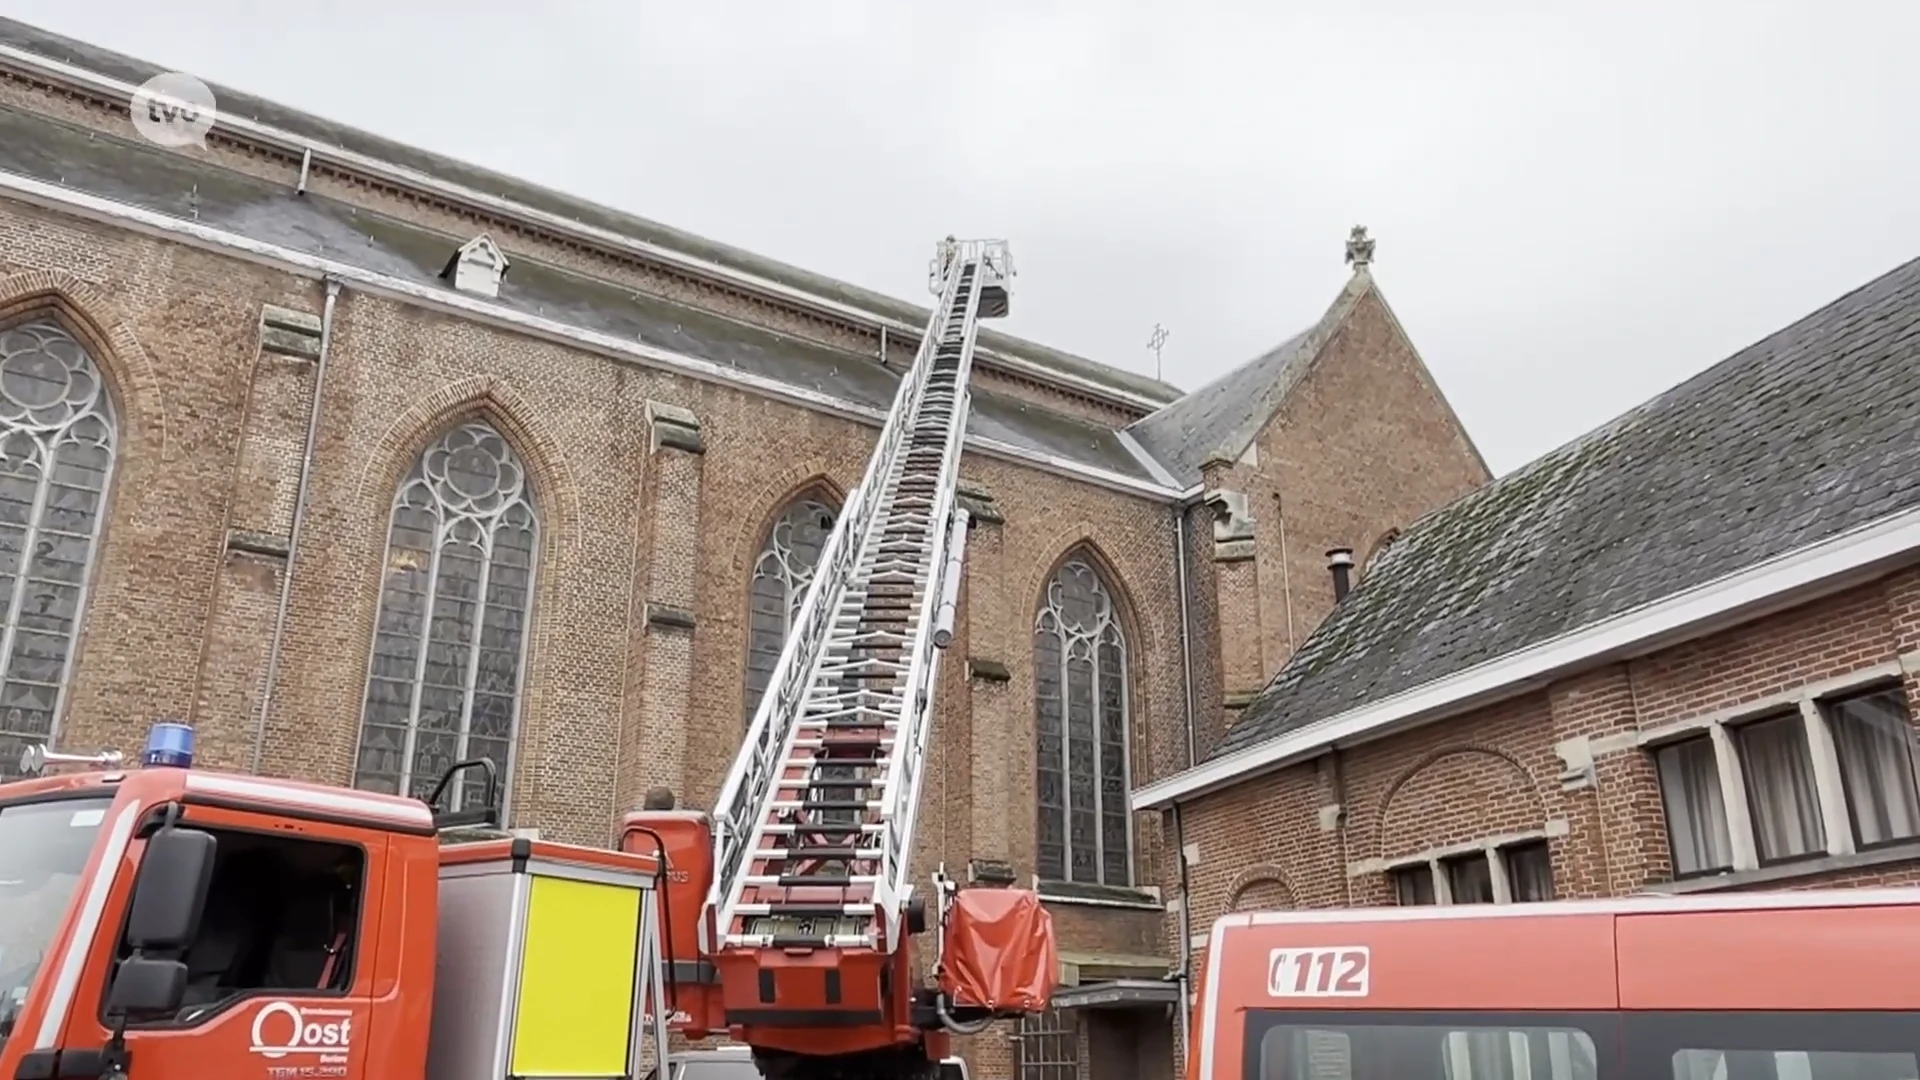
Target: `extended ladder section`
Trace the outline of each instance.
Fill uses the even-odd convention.
[[[863,480],[849,497],[823,550],[810,586],[717,804],[714,824],[715,874],[702,923],[702,948],[867,948],[892,952],[900,945],[911,890],[909,866],[930,730],[930,702],[940,651],[951,641],[954,604],[960,583],[968,514],[956,505],[958,469],[969,406],[968,383],[978,319],[1006,314],[1011,271],[1005,242],[947,239],[934,260],[930,284],[940,298],[911,369],[903,380]]]

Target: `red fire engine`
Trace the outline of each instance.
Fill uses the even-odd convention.
[[[1213,924],[1202,968],[1187,1059],[1187,1080],[1916,1080],[1920,1071],[1920,984],[1909,976],[1920,962],[1920,888],[1631,898],[1622,900],[1232,914]]]
[[[29,752],[24,771],[84,764],[90,771],[0,784],[0,1079],[221,1077],[518,1080],[530,1077],[631,1078],[659,1059],[670,1013],[685,1036],[729,1035],[772,1080],[916,1080],[965,1070],[948,1060],[949,1035],[1046,1008],[1058,968],[1049,915],[1029,890],[960,885],[938,872],[924,896],[910,874],[940,653],[952,642],[968,515],[955,501],[977,319],[1005,314],[1011,272],[1004,243],[945,241],[933,265],[932,284],[940,300],[860,486],[848,497],[713,815],[650,808],[627,817],[616,852],[504,836],[447,844],[446,829],[498,825],[492,761],[460,762],[424,801],[192,768],[192,731],[159,723],[137,769],[121,770],[118,757]],[[914,936],[931,935],[935,945],[916,963]]]
[[[694,1039],[720,1033],[751,1046],[758,1066],[773,1080],[886,1080],[931,1076],[954,1034],[1046,1008],[1058,967],[1049,916],[1033,892],[1008,888],[966,887],[937,872],[926,895],[910,877],[940,656],[952,640],[969,514],[956,502],[958,469],[969,410],[968,380],[979,319],[1006,314],[1012,270],[1004,242],[946,239],[934,257],[929,285],[940,298],[914,364],[902,383],[862,482],[850,495],[823,548],[805,598],[711,816],[657,807],[627,816],[624,849],[663,854],[672,874],[666,891],[670,988],[679,1030]],[[932,935],[930,982],[920,977],[912,939]]]

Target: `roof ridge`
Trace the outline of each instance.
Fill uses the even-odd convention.
[[[1756,350],[1811,323],[1865,291],[1911,267],[1920,266],[1920,256],[1915,256],[1858,285],[1811,312],[1750,342],[1710,365],[1561,444],[1542,452],[1539,456],[1415,519],[1402,529],[1400,539],[1404,540],[1422,523],[1478,498],[1492,497],[1498,488],[1590,443],[1611,437],[1640,416],[1655,410],[1697,383],[1708,380],[1744,359]]]
[[[868,356],[643,291],[531,253],[517,262],[495,298],[474,297],[454,288],[441,275],[457,234],[317,193],[296,195],[288,185],[192,156],[169,153],[149,142],[15,105],[0,104],[0,202],[75,214],[208,251],[248,258],[305,276],[340,273],[354,286],[407,305],[445,312],[497,328],[705,382],[715,382],[866,424],[878,422],[896,394],[899,375]],[[1104,423],[1028,403],[1022,397],[980,388],[966,434],[971,452],[985,453],[1103,486],[1161,499],[1175,494]]]
[[[1378,286],[1365,266],[1356,268],[1315,321],[1277,344],[1123,428],[1167,468],[1192,484],[1206,460],[1223,454],[1236,460],[1266,426],[1297,387],[1363,297]]]
[[[828,303],[844,304],[871,318],[921,324],[933,315],[930,307],[702,235],[561,189],[291,106],[239,88],[210,82],[227,112],[309,142],[377,160],[388,167],[415,172],[438,183],[471,188],[529,211],[563,217],[583,227],[604,229],[638,243],[652,245],[735,274],[757,277]],[[1112,393],[1150,403],[1178,399],[1179,388],[1130,369],[1083,356],[1005,331],[982,327],[979,342],[987,349],[1065,377],[1095,384],[1081,393]],[[0,45],[84,71],[98,78],[136,83],[164,69],[157,63],[0,15]]]
[[[1188,399],[1219,387],[1241,373],[1247,368],[1293,346],[1310,334],[1317,324],[1313,324],[1281,339],[1277,344],[1222,372],[1206,382],[1183,394],[1181,398],[1163,404],[1153,412],[1132,421],[1126,426],[1130,429],[1138,426],[1179,406]]]
[[[1920,256],[1872,277],[1618,415],[1409,524],[1267,683],[1211,755],[1216,758],[1566,636],[1840,534],[1920,507]]]

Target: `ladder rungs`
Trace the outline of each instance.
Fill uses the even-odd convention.
[[[749,887],[788,887],[801,886],[836,887],[875,886],[879,879],[874,875],[785,875],[756,874],[745,877],[744,882]]]
[[[807,833],[849,835],[855,833],[866,835],[877,835],[885,828],[885,824],[865,823],[806,823],[798,824],[780,823],[763,826],[763,831],[771,834],[791,835],[797,832]]]
[[[935,520],[934,509],[950,495],[960,452],[956,429],[965,422],[971,400],[964,375],[974,317],[1005,313],[999,291],[988,302],[981,281],[985,249],[953,268],[946,305],[907,373],[907,416],[890,417],[892,436],[874,452],[871,500],[858,518],[842,517],[836,525],[845,560],[823,601],[829,606],[793,657],[806,681],[795,700],[783,698],[776,721],[788,749],[774,761],[755,761],[751,783],[761,795],[751,831],[728,844],[729,898],[722,948],[881,948],[881,896],[898,887],[910,853],[899,851],[897,868],[889,857],[892,829],[910,830],[914,807],[899,807],[901,793],[888,786],[898,768],[902,782],[920,766],[893,758],[902,738],[922,739],[929,685],[915,702],[907,697],[907,676],[925,658],[913,652],[930,626],[941,568],[933,559],[951,523]],[[801,890],[793,901],[753,889]],[[767,873],[818,865],[830,873]],[[826,899],[801,900],[809,888],[851,891],[812,894]]]
[[[754,852],[751,857],[755,859],[790,861],[801,861],[811,859],[867,861],[882,858],[881,848],[813,847],[768,849]]]
[[[759,917],[774,916],[829,918],[856,916],[872,916],[875,912],[875,905],[870,902],[835,904],[820,904],[800,902],[774,902],[770,903],[743,903],[736,906],[733,913],[737,916]]]
[[[728,947],[745,948],[874,948],[873,934],[853,935],[745,934],[728,934],[724,940]]]
[[[779,777],[775,783],[782,788],[850,790],[860,790],[874,787],[881,777],[875,776],[848,778],[840,780],[808,776],[810,777]],[[888,764],[887,759],[857,759],[852,763],[861,765]],[[819,761],[823,759],[808,759],[812,761]]]

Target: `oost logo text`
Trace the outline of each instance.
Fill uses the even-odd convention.
[[[294,1054],[320,1054],[344,1052],[350,1045],[352,1012],[344,1009],[302,1008],[288,1002],[280,1001],[267,1004],[256,1015],[251,1028],[251,1050],[269,1059],[279,1059]]]

